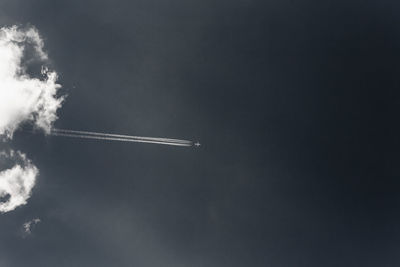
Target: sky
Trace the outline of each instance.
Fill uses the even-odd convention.
[[[50,106],[20,105],[27,109],[12,136],[0,141],[0,150],[5,152],[0,167],[11,166],[10,157],[31,175],[32,186],[26,186],[22,201],[0,215],[0,267],[38,266],[234,266],[400,266],[400,222],[399,111],[400,29],[399,5],[396,1],[236,0],[227,1],[195,0],[116,0],[112,1],[98,0],[0,0],[0,28],[16,25],[22,29],[36,29],[47,57],[25,68],[27,73],[40,73],[42,63],[48,67],[37,86],[48,93],[43,103],[54,103]],[[160,145],[75,139],[45,134],[52,125],[56,128],[193,140],[202,143],[200,147],[176,147]],[[28,42],[40,44],[34,33]],[[0,203],[8,200],[2,195]]]

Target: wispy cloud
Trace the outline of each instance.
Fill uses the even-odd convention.
[[[11,139],[14,132],[23,122],[32,122],[35,127],[42,129],[49,134],[53,122],[57,119],[56,110],[61,107],[63,97],[57,97],[57,92],[60,86],[57,82],[57,73],[46,68],[42,68],[42,77],[32,77],[27,74],[26,57],[28,55],[28,61],[35,61],[42,62],[47,60],[47,55],[43,49],[43,41],[35,28],[21,29],[15,26],[11,27],[4,27],[0,29],[0,134]]]
[[[24,223],[22,226],[23,233],[23,237],[25,237],[31,234],[33,229],[37,224],[41,222],[41,219],[37,218],[36,218]]]
[[[56,112],[61,106],[64,97],[57,97],[60,86],[57,82],[57,73],[49,70],[45,67],[41,67],[41,72],[34,77],[28,73],[28,65],[33,63],[37,65],[45,62],[48,58],[43,48],[44,44],[37,30],[32,27],[22,29],[16,26],[0,28],[0,140],[5,141],[12,139],[14,132],[25,122],[32,123],[35,128],[42,129],[45,133],[50,133],[52,124],[57,118]],[[0,166],[6,161],[12,163],[11,168],[0,170],[0,212],[8,212],[13,210],[17,207],[26,204],[36,180],[39,171],[23,153],[12,151],[8,152],[0,152]]]
[[[10,161],[15,162],[13,167],[7,169],[0,172],[0,196],[3,200],[0,204],[0,212],[7,212],[13,210],[17,207],[26,204],[31,194],[32,188],[34,187],[37,175],[38,175],[38,170],[26,157],[23,153],[11,150],[11,151],[7,153],[5,152],[1,153],[1,161]]]

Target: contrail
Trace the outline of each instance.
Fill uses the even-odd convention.
[[[168,142],[173,142],[190,144],[194,143],[192,141],[177,139],[164,138],[152,137],[148,137],[134,136],[117,134],[103,133],[87,131],[70,130],[66,129],[61,129],[53,128],[51,132],[62,133],[72,134],[100,136],[116,138],[123,138],[132,139],[139,140],[137,139],[144,140],[160,141],[160,140]]]
[[[78,138],[100,140],[130,142],[147,143],[168,145],[177,146],[183,146],[188,147],[193,146],[193,141],[174,139],[163,138],[145,137],[133,136],[102,133],[90,132],[69,130],[57,129],[52,129],[50,134],[54,136],[61,136],[65,137]]]

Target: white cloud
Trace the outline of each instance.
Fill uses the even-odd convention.
[[[0,202],[0,212],[6,212],[14,210],[17,207],[26,204],[31,194],[32,188],[34,187],[37,175],[38,175],[38,169],[27,159],[25,155],[20,152],[14,152],[12,149],[9,153],[1,152],[2,161],[11,161],[16,162],[12,168],[4,170],[0,172],[0,196],[3,200],[3,202]]]
[[[44,44],[37,30],[32,27],[22,29],[16,26],[0,28],[0,141],[12,139],[14,133],[22,123],[29,122],[36,128],[42,129],[45,133],[49,133],[53,123],[57,118],[56,112],[61,106],[64,97],[57,97],[58,90],[61,86],[57,83],[57,72],[49,71],[47,67],[42,67],[39,77],[32,77],[27,68],[33,64],[44,63],[49,58],[43,49]],[[0,171],[0,213],[9,212],[22,205],[26,204],[30,196],[38,174],[38,169],[20,152],[11,152],[0,152],[0,166],[7,162],[11,168]]]
[[[36,219],[33,219],[29,221],[24,223],[22,227],[23,227],[24,234],[25,236],[31,234],[32,232],[32,228],[41,221],[39,218],[34,218]]]
[[[35,28],[21,29],[15,26],[0,28],[0,135],[11,138],[15,130],[24,122],[32,122],[35,127],[43,130],[49,134],[53,122],[57,119],[56,110],[61,107],[63,97],[57,97],[57,91],[61,87],[57,82],[57,73],[46,68],[42,68],[42,78],[31,77],[27,73],[24,59],[27,54],[27,51],[31,51],[29,60],[43,61],[47,60],[47,55],[43,49],[43,41]]]

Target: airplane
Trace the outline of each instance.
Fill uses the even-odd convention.
[[[198,147],[202,145],[197,141],[197,142],[193,144]]]

